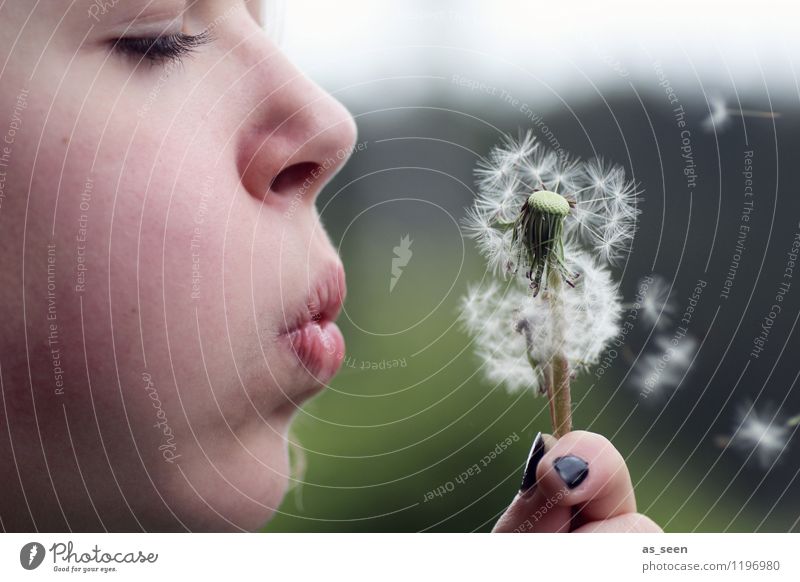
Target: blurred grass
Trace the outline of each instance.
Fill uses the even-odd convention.
[[[483,263],[467,248],[463,268],[451,258],[460,256],[462,250],[446,248],[455,237],[412,232],[414,255],[391,295],[388,286],[392,249],[404,232],[404,226],[382,220],[382,228],[347,234],[340,249],[348,272],[349,297],[340,322],[348,342],[348,361],[331,388],[306,405],[297,415],[293,433],[306,452],[305,483],[289,492],[277,514],[264,531],[392,531],[487,531],[516,492],[531,440],[538,430],[550,432],[546,400],[527,394],[511,395],[482,381],[468,338],[455,324],[459,300],[469,282],[479,282],[484,275]],[[635,393],[615,387],[625,370],[616,370],[590,391],[591,373],[575,383],[575,426],[607,435],[627,459],[636,488],[639,508],[670,531],[753,531],[762,518],[741,509],[735,494],[720,495],[721,483],[715,474],[699,484],[708,467],[694,461],[681,469],[687,451],[686,442],[665,448],[668,439],[656,434],[644,436],[652,425],[647,412],[635,407]],[[513,443],[484,467],[480,460],[509,436]],[[362,363],[405,359],[406,366],[378,370]],[[451,482],[453,490],[427,501],[425,494]],[[477,463],[481,470],[457,484],[456,477]],[[790,521],[782,525],[774,515],[774,529],[789,529]]]

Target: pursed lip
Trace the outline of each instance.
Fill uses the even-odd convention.
[[[336,374],[343,360],[345,346],[343,336],[334,322],[340,313],[346,292],[344,271],[341,263],[337,262],[328,267],[320,277],[313,283],[304,303],[293,314],[287,314],[287,324],[279,334],[280,338],[285,338],[290,348],[306,372],[312,375],[318,385],[315,393]]]

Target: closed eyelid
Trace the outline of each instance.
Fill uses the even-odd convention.
[[[148,61],[152,64],[170,61],[178,61],[182,58],[191,54],[200,47],[211,42],[214,38],[207,31],[197,35],[188,35],[182,34],[166,35],[150,38],[121,38],[116,40],[113,46],[114,50],[124,55],[132,57],[136,62]]]

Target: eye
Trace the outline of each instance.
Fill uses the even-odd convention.
[[[138,62],[146,60],[153,64],[162,64],[172,61],[178,61],[192,53],[199,47],[208,43],[212,40],[209,32],[205,31],[196,35],[191,35],[180,33],[151,37],[122,37],[113,41],[113,50],[118,53],[131,58]]]

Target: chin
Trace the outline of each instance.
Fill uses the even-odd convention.
[[[288,488],[288,479],[283,476],[254,475],[247,491],[236,492],[232,487],[221,488],[218,492],[204,495],[202,500],[193,495],[194,499],[184,499],[181,519],[183,526],[177,527],[172,523],[164,528],[162,523],[150,531],[161,531],[174,530],[198,532],[254,532],[264,527],[275,514]]]
[[[171,517],[169,511],[163,510],[157,515],[151,515],[154,521],[146,529],[151,531],[236,532],[257,531],[266,525],[277,511],[289,486],[290,467],[286,433],[291,417],[282,418],[271,415],[257,427],[252,427],[239,431],[234,439],[229,433],[223,442],[217,442],[202,449],[198,446],[183,449],[180,464],[160,476],[164,500],[176,516]]]

